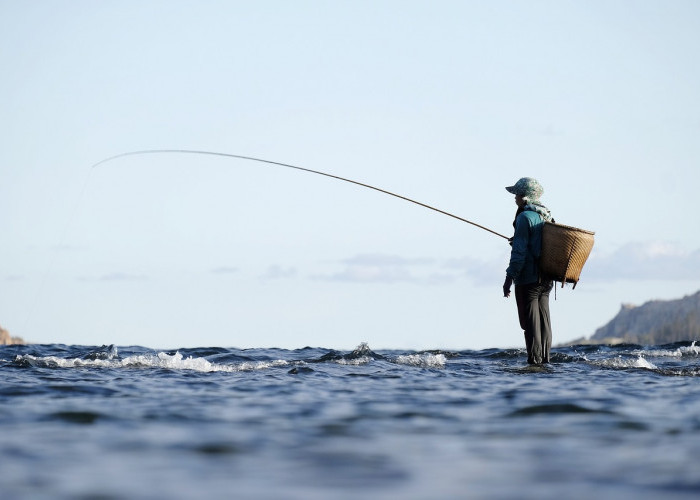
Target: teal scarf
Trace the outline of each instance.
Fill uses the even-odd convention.
[[[538,201],[530,202],[523,208],[526,210],[533,211],[537,213],[542,217],[545,222],[554,222],[554,220],[549,209]]]

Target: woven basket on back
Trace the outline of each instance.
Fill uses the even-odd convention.
[[[573,227],[552,223],[545,222],[542,234],[542,247],[540,259],[540,270],[543,275],[555,281],[560,281],[563,285],[568,282],[574,284],[574,289],[579,279],[581,271],[593,247],[594,241],[594,232],[584,230]]]

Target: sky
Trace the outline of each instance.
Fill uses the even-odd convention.
[[[278,166],[215,156],[160,154],[123,157],[92,167],[102,160],[125,152],[155,149],[192,149],[250,156],[325,172],[376,186],[436,207],[505,234],[511,234],[515,200],[503,188],[528,175],[544,185],[543,201],[559,223],[595,231],[595,246],[576,287],[557,288],[550,301],[555,344],[589,336],[615,316],[622,305],[680,298],[700,290],[700,226],[696,210],[700,179],[700,3],[693,0],[517,1],[160,1],[0,0],[0,233],[0,325],[31,343],[139,345],[154,348],[206,346],[351,349],[365,341],[374,349],[474,349],[524,347],[513,298],[503,298],[502,286],[510,248],[504,239],[444,215],[356,185]]]

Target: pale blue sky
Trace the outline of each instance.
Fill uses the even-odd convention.
[[[546,189],[543,199],[559,222],[596,231],[596,245],[577,289],[560,289],[552,303],[555,343],[589,335],[614,316],[622,303],[683,297],[700,289],[700,235],[696,204],[700,175],[700,4],[693,1],[352,1],[0,1],[0,142],[0,230],[4,236],[0,274],[0,325],[35,342],[78,344],[137,344],[155,348],[204,345],[351,348],[365,340],[373,348],[474,348],[522,346],[514,301],[500,296],[509,248],[504,239],[406,202],[335,180],[272,166],[215,157],[156,155],[127,157],[90,169],[97,161],[122,152],[152,148],[199,149],[260,157],[355,179],[431,204],[504,233],[512,231],[513,199],[503,188],[523,176],[536,176]]]

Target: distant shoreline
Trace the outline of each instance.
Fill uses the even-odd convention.
[[[17,337],[13,336],[5,329],[0,326],[0,345],[23,345],[27,343],[21,337]]]

